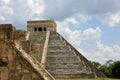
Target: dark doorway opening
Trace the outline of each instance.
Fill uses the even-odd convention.
[[[44,28],[44,31],[46,31],[46,28]]]
[[[37,28],[34,28],[34,31],[37,31]]]
[[[42,28],[40,27],[39,26],[38,31],[42,31]]]

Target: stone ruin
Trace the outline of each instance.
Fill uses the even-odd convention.
[[[53,80],[61,78],[101,78],[105,77],[105,75],[92,65],[90,61],[89,61],[79,52],[67,41],[57,32],[56,31],[56,23],[52,20],[42,20],[38,21],[28,21],[27,24],[27,31],[23,30],[16,30],[16,28],[11,24],[0,24],[0,80]]]

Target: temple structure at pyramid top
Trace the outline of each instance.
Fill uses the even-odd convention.
[[[23,30],[16,30],[16,28],[11,24],[0,24],[0,80],[49,80],[61,79],[69,78],[67,79],[74,78],[101,78],[106,77],[105,75],[92,65],[92,63],[88,60],[79,52],[66,40],[57,32],[57,27],[56,23],[52,20],[40,20],[38,21],[28,21],[27,24],[27,31]]]
[[[56,26],[57,26],[55,22],[52,20],[42,20],[38,21],[27,21],[27,31],[35,32],[44,31],[56,31]]]

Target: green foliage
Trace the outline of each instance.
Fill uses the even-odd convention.
[[[113,76],[110,68],[105,65],[102,65],[99,69],[100,71],[104,73],[107,77],[112,78]]]
[[[116,78],[120,78],[120,61],[116,61],[118,62],[115,62],[112,68],[112,73]]]
[[[109,60],[104,64],[109,67],[112,66],[112,65],[114,61],[110,60]]]
[[[100,68],[102,65],[98,62],[93,61],[92,63],[96,68]]]
[[[112,78],[120,78],[120,61],[115,61],[109,60],[103,65],[98,62],[92,62],[93,65],[106,75],[107,77]]]

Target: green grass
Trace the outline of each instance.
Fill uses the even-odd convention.
[[[58,80],[120,80],[120,79],[116,79],[106,78],[80,78],[78,79],[55,79]]]

